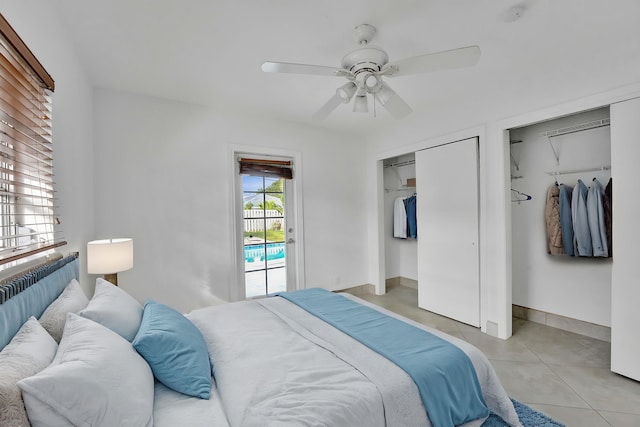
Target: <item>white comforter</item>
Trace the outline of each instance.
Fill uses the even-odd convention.
[[[367,426],[430,426],[416,386],[408,375],[394,364],[358,342],[284,299],[276,297],[210,307],[192,312],[188,316],[203,333],[209,350],[221,406],[229,426]],[[476,370],[488,407],[514,426],[520,425],[514,409],[489,363],[479,350],[465,342],[409,321],[457,345],[469,355]],[[182,425],[190,425],[188,411],[182,410]],[[157,405],[155,423],[161,422],[163,417],[157,418],[160,409]],[[466,426],[478,426],[485,420],[478,420]],[[209,404],[207,411],[218,408]],[[214,416],[220,419],[219,409]]]
[[[229,427],[225,414],[220,402],[220,398],[214,382],[212,387],[210,399],[206,400],[182,394],[166,387],[161,382],[156,382],[154,390],[154,405],[153,414],[154,418],[153,423],[154,427],[175,427],[179,426],[200,427]]]

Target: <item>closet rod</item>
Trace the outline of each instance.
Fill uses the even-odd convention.
[[[574,133],[610,125],[610,120],[611,119],[607,118],[602,119],[580,124],[562,128],[541,133],[542,136],[550,138],[562,135]]]
[[[390,167],[397,167],[411,165],[415,164],[415,160],[406,160],[408,161],[404,161],[396,163],[392,163],[384,166],[385,168]]]
[[[612,166],[606,165],[608,166],[597,167],[578,169],[559,171],[552,171],[546,172],[547,175],[551,175],[551,176],[571,174],[582,173],[597,171],[603,171],[610,170]]]

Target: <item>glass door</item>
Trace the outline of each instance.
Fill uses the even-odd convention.
[[[244,284],[246,298],[253,298],[287,290],[287,243],[285,239],[287,227],[286,223],[285,194],[287,179],[255,175],[241,175],[242,183],[243,205]]]

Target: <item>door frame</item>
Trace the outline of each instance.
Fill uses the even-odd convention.
[[[307,286],[305,282],[304,241],[302,183],[302,153],[297,151],[278,149],[270,147],[235,144],[229,144],[228,154],[229,162],[229,173],[230,209],[231,233],[229,237],[231,241],[232,255],[231,260],[233,268],[229,283],[229,295],[231,301],[239,301],[245,299],[245,288],[239,285],[244,284],[244,262],[238,262],[243,259],[244,243],[241,232],[244,228],[243,217],[243,200],[240,196],[242,189],[241,180],[237,179],[239,174],[239,167],[235,157],[240,154],[285,157],[291,158],[293,162],[293,178],[289,184],[294,198],[293,204],[287,206],[286,219],[287,227],[293,227],[295,243],[293,249],[294,284],[293,289],[303,289]]]

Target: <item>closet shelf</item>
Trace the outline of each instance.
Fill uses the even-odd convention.
[[[392,189],[386,188],[383,190],[387,193],[396,192],[402,192],[411,191],[415,193],[415,187],[405,186],[401,187],[403,188],[398,188]]]
[[[553,152],[557,165],[561,164],[560,163],[560,157],[558,152],[554,146],[552,140],[553,137],[589,130],[602,127],[609,126],[610,124],[610,118],[601,119],[579,124],[557,129],[541,133],[541,135],[548,138],[549,145]]]
[[[572,133],[579,132],[601,127],[610,126],[610,118],[605,118],[580,124],[566,127],[549,131],[543,132],[541,135],[549,138]]]

